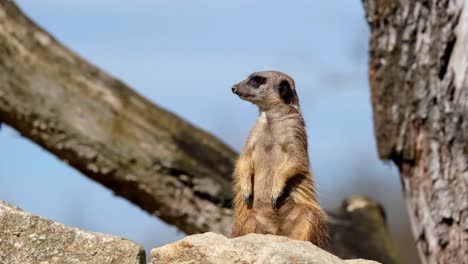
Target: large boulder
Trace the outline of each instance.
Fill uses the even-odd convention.
[[[151,250],[151,264],[181,263],[224,264],[231,264],[235,263],[239,264],[258,263],[265,264],[282,263],[335,264],[378,264],[374,261],[364,260],[343,260],[317,247],[309,242],[293,240],[284,237],[269,235],[252,234],[233,239],[229,239],[221,235],[213,233],[202,234],[189,236],[177,242],[158,248]]]
[[[49,264],[54,263],[88,263],[105,264],[109,263],[136,264],[141,264],[145,263],[145,254],[142,247],[127,239],[109,235],[85,231],[60,224],[26,212],[16,207],[4,202],[0,201],[0,263],[45,263]]]

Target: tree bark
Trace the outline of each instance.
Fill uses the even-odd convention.
[[[417,246],[423,263],[465,263],[468,259],[468,78],[468,2],[459,0],[394,1],[390,0],[363,0],[371,32],[370,45],[369,75],[374,115],[374,124],[380,158],[384,160],[392,160],[399,169]]]
[[[177,227],[188,234],[211,231],[226,235],[230,233],[232,213],[230,206],[231,198],[231,173],[237,153],[216,138],[153,104],[133,91],[123,83],[87,62],[62,45],[31,21],[10,1],[0,0],[0,122],[4,122],[92,179],[102,184],[146,211]],[[396,263],[395,253],[392,249],[382,210],[368,199],[350,199],[339,212],[329,216],[330,249],[341,257],[358,257],[369,258],[389,263]]]

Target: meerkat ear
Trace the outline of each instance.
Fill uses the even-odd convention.
[[[286,80],[282,80],[279,85],[278,89],[280,96],[285,103],[288,104],[295,104],[297,101],[297,96],[295,92],[291,86],[290,82]]]

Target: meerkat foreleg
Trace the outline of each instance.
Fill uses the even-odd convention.
[[[297,146],[300,145],[289,142],[290,143],[286,143],[282,146],[283,154],[283,158],[281,163],[280,163],[273,176],[273,181],[271,197],[271,203],[273,208],[276,208],[278,200],[283,193],[286,185],[289,180],[296,176],[307,172],[309,168],[308,160],[306,160],[308,157],[304,155],[305,151]]]
[[[241,189],[243,199],[246,204],[250,204],[253,194],[252,178],[254,173],[250,157],[246,154],[242,154],[239,159],[236,165],[235,172],[236,178],[238,183],[238,187]]]
[[[276,208],[278,200],[283,193],[287,182],[292,178],[297,175],[303,172],[303,165],[294,158],[286,158],[281,164],[276,171],[273,177],[273,181],[271,197],[271,201],[273,208]]]

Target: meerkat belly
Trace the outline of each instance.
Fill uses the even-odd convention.
[[[281,147],[277,144],[274,143],[269,140],[259,141],[253,152],[254,174],[254,207],[257,203],[261,208],[263,204],[268,204],[268,207],[271,207],[271,195],[273,182],[273,178],[276,170],[281,161],[282,157]]]

